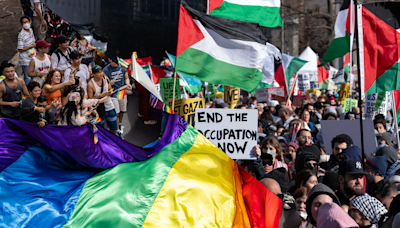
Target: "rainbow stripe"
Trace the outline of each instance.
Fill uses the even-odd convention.
[[[112,96],[112,97],[120,99],[125,99],[126,93],[126,89],[122,89],[124,90],[119,90],[113,93]]]
[[[119,58],[118,57],[118,61],[120,65],[126,68],[128,68],[130,64],[131,63],[129,63],[123,59]]]
[[[34,48],[32,48],[26,51],[26,52],[29,57],[32,57],[36,55],[36,49]]]

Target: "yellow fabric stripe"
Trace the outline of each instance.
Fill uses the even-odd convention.
[[[198,134],[194,144],[174,165],[171,170],[143,225],[145,227],[232,227],[236,213],[236,206],[235,199],[236,193],[235,178],[231,159],[202,135]]]

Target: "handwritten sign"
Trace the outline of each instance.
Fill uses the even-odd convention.
[[[196,129],[223,151],[232,159],[241,159],[254,160],[257,158],[250,153],[252,149],[257,143],[257,119],[258,111],[249,109],[245,110],[241,109],[196,109]]]
[[[338,103],[339,101],[342,105],[344,102],[346,97],[347,99],[350,95],[350,84],[348,83],[341,83],[341,85],[338,98]]]
[[[172,78],[160,78],[159,84],[160,82],[161,92],[162,98],[164,103],[167,103],[168,99],[173,97],[173,93],[174,79]],[[180,87],[179,80],[176,80],[175,94],[175,98],[181,98],[181,91]]]
[[[185,119],[185,121],[192,125],[193,126],[195,126],[195,115],[196,109],[200,108],[204,108],[205,100],[204,98],[193,98],[191,99],[175,99],[175,101],[173,111]],[[172,98],[168,98],[168,106],[172,108]]]
[[[225,103],[227,103],[231,109],[235,108],[235,106],[239,103],[240,99],[240,89],[236,87],[228,86],[224,86],[224,97]]]
[[[310,77],[309,73],[304,73],[300,74],[299,72],[298,77],[298,81],[299,91],[304,92],[305,92],[310,89],[311,89],[310,81]]]
[[[267,88],[268,92],[269,99],[272,100],[276,100],[280,102],[278,103],[286,102],[286,98],[284,90],[284,87],[269,87],[271,88]]]
[[[303,99],[309,98],[308,97],[308,95],[297,95],[299,96],[294,96],[293,99],[293,105],[297,107],[301,107]]]
[[[343,107],[343,112],[347,112],[350,111],[350,98],[345,98],[345,101]],[[354,107],[358,107],[358,100],[354,99],[351,99],[352,101],[351,107],[354,108]]]

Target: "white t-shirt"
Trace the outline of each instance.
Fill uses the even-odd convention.
[[[56,50],[51,56],[52,69],[66,70],[71,64],[68,61],[64,56],[59,53],[56,53]],[[73,50],[72,47],[68,47],[66,52],[62,54],[64,54],[68,59],[69,57],[69,52],[70,54]],[[59,55],[60,58],[59,59],[57,55]]]
[[[43,2],[42,4],[40,0],[30,0],[31,4],[31,7],[33,11],[33,16],[36,17],[37,15],[35,10],[34,9],[34,3],[39,3],[39,9],[42,14],[43,10]]]
[[[83,89],[84,88],[86,94],[87,92],[87,80],[88,80],[90,76],[88,68],[85,64],[80,64],[79,70],[76,74],[77,77],[81,78],[82,84]],[[69,77],[71,72],[71,68],[67,68],[64,73],[63,80],[63,82],[65,82],[69,80]]]
[[[18,40],[17,49],[22,49],[30,46],[35,42],[35,38],[32,29],[29,29],[30,33],[23,29],[22,29],[20,33],[18,35]],[[19,65],[24,66],[28,66],[30,62],[30,61],[35,54],[34,54],[31,56],[28,55],[28,51],[30,53],[36,53],[36,49],[33,48],[33,51],[32,49],[22,52],[19,53]]]

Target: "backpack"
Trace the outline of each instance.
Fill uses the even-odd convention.
[[[21,4],[23,11],[26,16],[33,17],[33,9],[32,9],[30,0],[21,0]]]
[[[61,52],[59,48],[57,48],[54,52],[56,55],[58,59],[58,63],[59,61],[60,63],[61,55],[67,60],[67,62],[71,64],[71,62],[69,58],[69,54],[74,51],[72,47],[68,47],[67,50],[67,55],[65,55]]]

